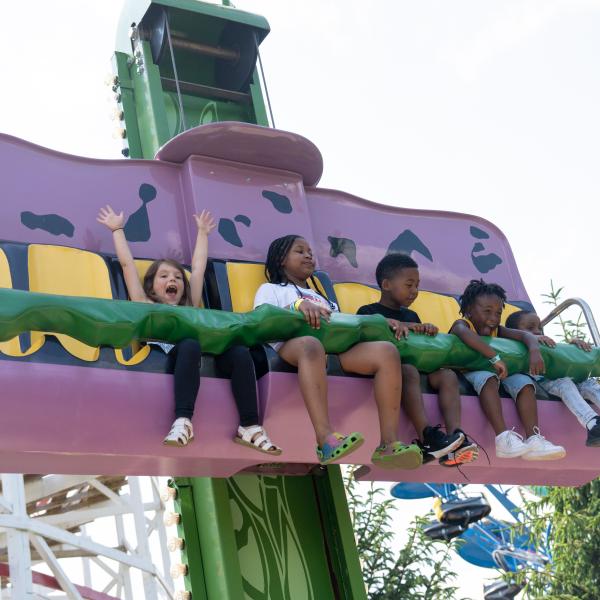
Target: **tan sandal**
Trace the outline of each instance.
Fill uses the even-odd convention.
[[[194,435],[192,422],[187,418],[177,418],[172,425],[171,429],[163,441],[163,445],[172,446],[184,447],[194,440]]]
[[[275,445],[269,438],[264,428],[259,425],[255,425],[248,427],[239,426],[237,434],[233,441],[239,444],[259,451],[263,453],[275,456],[279,456],[282,452],[281,448]]]

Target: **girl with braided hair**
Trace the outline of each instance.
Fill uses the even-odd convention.
[[[383,468],[416,468],[422,464],[422,453],[416,444],[406,445],[397,439],[402,385],[400,358],[396,347],[388,342],[363,342],[338,355],[343,369],[348,372],[374,376],[374,393],[379,415],[381,436],[380,443],[373,453],[371,462]],[[254,303],[255,308],[265,303],[301,312],[311,327],[320,329],[321,320],[328,321],[332,312],[338,312],[338,306],[326,298],[313,279],[315,264],[309,243],[302,236],[289,235],[273,240],[268,250],[265,271],[269,283],[263,284],[257,292]],[[358,431],[347,436],[334,432],[329,420],[327,402],[326,356],[322,343],[311,335],[272,344],[283,360],[298,368],[299,386],[316,435],[318,457],[321,464],[327,464],[351,453],[365,441]],[[312,280],[316,291],[309,287],[308,280]]]
[[[565,449],[552,443],[541,435],[538,425],[537,405],[534,380],[526,374],[519,373],[508,376],[507,366],[496,351],[483,338],[488,336],[506,338],[522,342],[528,347],[530,359],[529,372],[534,377],[544,373],[545,367],[537,338],[529,332],[500,326],[501,315],[506,302],[506,293],[502,287],[493,283],[487,283],[481,280],[471,280],[460,298],[460,313],[463,317],[455,321],[449,332],[455,335],[468,346],[488,359],[495,372],[483,371],[463,372],[465,377],[477,392],[483,410],[495,433],[496,455],[500,458],[512,458],[521,457],[526,460],[553,460],[563,458],[566,454]],[[501,381],[505,389],[515,401],[518,413],[525,430],[526,439],[513,430],[507,430],[503,414],[499,392],[499,385]]]

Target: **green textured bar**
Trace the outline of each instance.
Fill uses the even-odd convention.
[[[203,550],[202,555],[205,583],[208,598],[215,599],[244,599],[244,594],[235,538],[232,523],[231,510],[227,492],[227,483],[226,479],[194,478],[191,482],[197,523],[196,523],[200,545]]]
[[[493,370],[488,361],[452,335],[440,334],[434,337],[412,334],[407,339],[395,340],[384,318],[378,315],[361,317],[335,313],[328,324],[324,322],[318,331],[310,328],[300,313],[265,305],[247,313],[234,313],[223,311],[125,301],[42,294],[10,289],[0,289],[0,341],[5,341],[27,331],[43,331],[66,334],[92,346],[126,347],[134,340],[159,340],[174,343],[186,338],[199,339],[205,352],[219,354],[233,345],[251,346],[274,341],[309,335],[319,338],[329,354],[341,353],[359,342],[385,340],[396,343],[403,360],[424,372],[431,372],[442,367],[471,370]],[[580,382],[590,376],[600,376],[600,348],[587,352],[568,344],[559,344],[553,349],[541,346],[548,378],[570,377]],[[491,338],[487,340],[505,361],[510,373],[529,372],[528,352],[523,344],[505,339]]]

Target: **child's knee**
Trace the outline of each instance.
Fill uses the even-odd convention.
[[[303,358],[310,360],[317,360],[324,359],[326,355],[323,345],[318,339],[311,336],[306,336],[298,339],[300,344],[300,352]]]
[[[395,345],[389,342],[375,342],[376,346],[375,350],[380,362],[392,365],[396,365],[398,366],[401,364],[400,357],[398,350]]]

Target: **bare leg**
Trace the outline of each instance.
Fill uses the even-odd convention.
[[[498,386],[498,382],[496,378],[490,378],[483,387],[479,396],[481,406],[484,413],[490,424],[494,430],[495,434],[498,435],[507,429],[505,421],[503,416]]]
[[[423,441],[423,431],[429,424],[425,411],[423,399],[420,384],[420,378],[418,370],[412,365],[406,364],[402,364],[402,404],[406,413],[414,427],[421,442]]]
[[[327,397],[326,354],[320,341],[310,336],[295,338],[285,342],[279,350],[279,355],[288,363],[298,368],[298,376],[300,389],[315,432],[317,442],[319,446],[323,446],[327,438],[333,431],[329,421]]]
[[[516,401],[516,405],[519,417],[524,427],[526,436],[527,438],[534,435],[534,427],[538,426],[537,403],[535,392],[535,387],[532,385],[527,385],[518,393]]]
[[[401,363],[398,351],[394,345],[388,342],[364,342],[356,345],[349,350],[339,355],[342,366],[346,371],[364,375],[374,375],[374,393],[378,411],[382,444],[389,444],[398,440],[398,429],[402,384]]]
[[[431,386],[438,394],[438,400],[440,408],[445,424],[447,433],[452,434],[455,430],[460,428],[461,416],[461,402],[458,379],[457,375],[451,369],[440,369],[428,375],[428,381]]]

